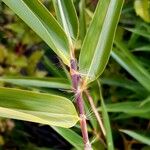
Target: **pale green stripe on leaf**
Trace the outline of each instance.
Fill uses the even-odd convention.
[[[35,92],[31,92],[23,90],[7,88],[0,87],[0,116],[3,117],[11,118],[16,119],[29,121],[56,126],[64,127],[68,128],[74,126],[79,119],[77,113],[73,104],[71,101],[64,97],[59,96],[51,94],[47,94]]]
[[[51,14],[49,12],[40,1],[36,0],[3,0],[4,3],[9,7],[27,24],[46,42],[55,52],[63,61],[65,64],[69,65],[70,54],[69,53],[69,43],[67,37],[65,33],[61,27]]]
[[[109,58],[112,45],[116,28],[119,18],[121,10],[123,4],[123,0],[100,0],[98,4],[91,23],[81,49],[81,51],[79,59],[79,65],[80,73],[85,74],[86,78],[89,80],[93,80],[97,78],[97,77],[101,75],[107,63]]]

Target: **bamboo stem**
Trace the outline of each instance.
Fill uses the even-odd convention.
[[[82,95],[82,90],[80,88],[80,77],[78,73],[77,72],[77,68],[78,70],[77,65],[75,59],[71,59],[71,65],[70,69],[72,82],[74,92],[76,101],[76,104],[79,112],[80,120],[80,125],[83,138],[84,146],[84,150],[92,150],[91,145],[89,141],[88,133],[87,128],[86,118],[84,109],[84,105]]]

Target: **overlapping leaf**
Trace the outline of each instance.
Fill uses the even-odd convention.
[[[23,120],[41,123],[44,124],[48,124],[48,125],[64,127],[68,128],[74,125],[75,125],[79,118],[78,119],[77,113],[74,106],[71,101],[70,101],[66,98],[50,94],[47,94],[35,92],[31,92],[23,90],[7,88],[0,87],[0,116],[10,118]]]
[[[69,53],[69,43],[66,34],[54,18],[42,4],[40,1],[36,0],[3,0],[4,3],[9,7],[27,24],[46,42],[55,52],[63,61],[65,64],[69,65],[70,62],[69,61],[70,58]]]

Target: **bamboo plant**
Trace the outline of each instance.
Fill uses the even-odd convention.
[[[50,125],[60,134],[70,142],[77,149],[82,149],[89,150],[93,149],[91,145],[91,141],[89,139],[86,111],[85,109],[86,105],[83,96],[85,94],[94,113],[104,138],[107,142],[107,146],[108,150],[112,150],[114,149],[109,118],[102,95],[100,83],[98,81],[99,91],[99,95],[101,100],[102,114],[102,121],[88,87],[101,76],[107,64],[111,51],[117,26],[124,0],[99,0],[91,21],[87,31],[84,27],[85,25],[84,14],[85,10],[85,2],[84,0],[80,2],[79,11],[79,17],[77,14],[74,4],[72,0],[52,0],[56,16],[53,16],[41,2],[37,0],[2,0],[5,4],[13,10],[36,34],[40,36],[43,41],[55,52],[65,67],[69,75],[68,79],[56,78],[45,78],[41,79],[24,77],[15,77],[17,78],[6,77],[0,78],[0,81],[14,84],[25,87],[33,87],[37,89],[42,88],[51,88],[68,90],[69,88],[74,93],[75,101],[74,103],[67,98],[50,92],[44,93],[13,88],[0,87],[0,116],[5,117],[35,122]],[[82,134],[83,144],[80,136],[72,130],[67,128],[74,126],[78,122],[80,122],[80,127]],[[80,48],[80,52],[78,52],[76,45],[79,40],[81,44]],[[113,55],[115,55],[115,51],[113,51]],[[73,136],[69,138],[69,134]],[[79,58],[76,56],[79,53]]]

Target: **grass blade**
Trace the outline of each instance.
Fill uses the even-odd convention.
[[[127,79],[121,78],[119,76],[115,76],[113,77],[104,77],[101,79],[101,83],[104,84],[114,86],[125,88],[132,91],[137,93],[139,95],[144,96],[142,95],[147,95],[148,93],[146,89],[137,82]]]
[[[68,37],[71,41],[71,38],[76,39],[78,35],[78,20],[75,8],[73,3],[72,0],[67,1],[65,0],[53,0],[53,2],[55,9],[58,20],[60,22],[68,36]]]
[[[60,96],[35,92],[31,92],[23,90],[7,88],[0,87],[0,116],[3,117],[11,118],[16,119],[29,121],[36,122],[44,124],[46,124],[54,126],[58,126],[68,128],[74,126],[78,120],[79,119],[76,111],[74,106],[71,101],[66,98]]]
[[[85,5],[85,0],[81,0],[83,1],[80,1],[79,6],[79,16],[80,14],[79,19],[79,21],[80,25],[79,23],[80,27],[80,38],[83,43],[83,41],[84,40],[86,33],[86,22],[85,15],[85,11],[86,5],[85,7],[86,3]]]
[[[96,79],[99,75],[101,75],[107,63],[108,59],[110,55],[110,51],[112,46],[113,41],[116,28],[119,18],[121,10],[123,4],[123,0],[100,0],[98,4],[94,14],[93,19],[89,28],[82,46],[80,55],[79,60],[79,67],[80,73],[85,74],[86,78],[87,81]],[[101,18],[102,19],[97,19],[97,18]]]
[[[15,12],[24,22],[28,25],[45,41],[55,52],[63,61],[64,63],[68,65],[70,64],[69,59],[70,61],[69,43],[66,35],[63,30],[54,18],[44,6],[40,1],[36,0],[3,0],[3,2]]]
[[[80,136],[75,132],[73,130],[64,128],[52,127],[56,132],[57,132],[63,137],[78,150],[83,150],[84,145],[83,147],[83,141],[81,136]]]
[[[144,37],[150,39],[150,35],[148,31],[147,33],[147,31],[143,29],[133,28],[124,28],[127,30],[136,34]]]
[[[107,110],[103,99],[101,88],[100,82],[98,82],[100,93],[101,106],[102,110],[102,116],[106,132],[107,149],[110,150],[114,150],[114,148],[112,134],[110,123],[110,122]]]
[[[29,87],[44,88],[50,88],[65,89],[71,89],[71,85],[70,85],[68,80],[61,78],[40,78],[24,77],[11,77],[7,76],[9,77],[5,76],[7,77],[2,77],[0,78],[0,82],[4,82],[9,83],[16,85],[18,85],[24,87]]]
[[[147,70],[143,68],[136,58],[133,56],[122,42],[118,42],[116,39],[115,42],[116,46],[120,49],[118,50],[114,48],[111,54],[114,59],[125,69],[136,79],[140,82],[143,87],[149,91],[150,91],[150,75],[147,71]]]
[[[150,145],[150,138],[148,137],[146,137],[146,136],[136,132],[128,130],[119,130],[122,132],[126,134],[140,142],[145,144]]]
[[[147,119],[150,119],[150,97],[148,97],[144,100],[140,101],[129,102],[131,101],[127,102],[120,102],[112,104],[107,104],[106,107],[108,112],[115,113],[124,113],[130,115],[131,117],[134,116]],[[102,111],[102,108],[100,108],[100,111]]]

